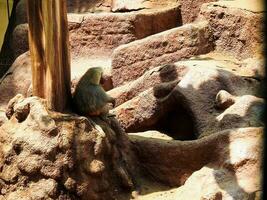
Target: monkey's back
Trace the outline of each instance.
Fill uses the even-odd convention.
[[[76,111],[80,114],[85,115],[99,111],[108,103],[108,97],[102,86],[98,85],[90,84],[78,84],[75,91],[73,98],[73,103]]]

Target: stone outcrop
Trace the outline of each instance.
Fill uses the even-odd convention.
[[[87,55],[95,51],[102,52],[108,51],[109,52],[120,45],[125,44],[168,29],[181,25],[181,21],[179,13],[179,6],[167,8],[152,11],[154,10],[148,11],[128,13],[109,13],[89,14],[69,14],[68,16],[70,35],[70,45],[74,56],[78,56]]]
[[[209,191],[215,194],[218,192],[224,197],[220,199],[227,199],[228,195],[237,197],[233,199],[243,199],[243,197],[260,190],[261,164],[263,128],[241,128],[239,129],[229,129],[204,138],[192,141],[177,141],[166,139],[162,137],[150,138],[144,137],[142,133],[130,135],[130,138],[135,147],[141,166],[145,172],[157,180],[173,186],[179,186],[184,185],[177,190],[177,195],[175,199],[186,199],[190,196],[194,199],[201,199],[201,196],[209,195]],[[250,169],[248,173],[247,169]]]
[[[20,93],[24,95],[26,95],[29,87],[31,83],[31,66],[30,62],[29,53],[25,53],[18,57],[14,63],[12,65],[6,74],[2,79],[0,85],[0,89],[1,93],[0,98],[0,109],[6,109],[6,106],[10,99],[14,97],[16,94]]]
[[[115,199],[118,194],[124,191],[128,191],[134,188],[134,176],[137,169],[134,163],[134,156],[130,148],[129,140],[115,119],[111,117],[107,122],[97,118],[91,119],[75,115],[55,113],[46,109],[45,101],[36,97],[33,97],[25,99],[21,94],[10,101],[9,106],[6,113],[9,119],[0,129],[0,199],[4,198],[9,200],[22,199]]]
[[[178,72],[177,77],[166,82],[162,81],[162,85],[152,81],[143,92],[138,93],[139,85],[146,87],[145,83],[151,79],[158,80],[154,77],[162,77],[168,78],[168,73],[159,74],[165,70],[153,70],[157,73],[148,73],[138,79],[132,83],[128,90],[120,89],[121,93],[109,92],[110,96],[115,94],[120,103],[124,102],[113,110],[126,132],[132,132],[141,131],[152,129],[160,130],[172,136],[177,139],[190,139],[206,135],[230,128],[257,126],[263,126],[260,121],[261,111],[263,108],[263,99],[258,97],[256,89],[260,85],[257,80],[250,78],[242,77],[228,71],[221,69],[222,63],[214,61],[197,60],[179,61],[169,70],[173,72]],[[223,91],[227,91],[228,97],[222,97]],[[223,101],[232,101],[224,105]]]
[[[181,80],[186,73],[187,73],[188,69],[189,68],[181,66],[177,67],[176,65],[172,64],[167,64],[162,66],[156,67],[146,72],[139,78],[124,85],[115,88],[109,91],[107,93],[116,99],[116,106],[118,106],[127,101],[133,98],[142,92],[161,83],[169,82],[173,81],[174,83],[173,88],[175,87],[177,83]]]
[[[57,113],[47,109],[45,100],[35,97],[24,98],[31,95],[31,65],[28,51],[26,0],[20,0],[16,9],[16,27],[13,32],[10,53],[18,57],[4,77],[0,78],[0,200],[34,199],[83,200],[124,200],[128,199],[145,200],[245,200],[259,200],[262,192],[261,183],[262,166],[261,161],[264,124],[262,123],[264,106],[263,93],[265,75],[263,49],[263,12],[262,1],[244,0],[225,1],[197,0],[151,0],[147,1],[131,0],[67,0],[71,55],[71,89],[73,93],[81,76],[91,67],[103,67],[103,87],[116,101],[115,107],[107,116],[93,117],[82,117],[72,112],[70,107],[66,113]]]
[[[249,1],[246,8],[242,8],[242,6],[246,5],[244,1],[236,2],[222,2],[218,1],[220,2],[203,4],[200,14],[204,19],[208,21],[210,26],[212,30],[215,41],[215,48],[218,52],[241,59],[245,59],[256,56],[258,54],[263,54],[263,30],[262,26],[263,22],[263,10],[255,10],[252,8],[255,2]]]
[[[211,33],[207,23],[204,22],[193,24],[189,24],[154,35],[141,40],[135,41],[125,45],[122,45],[114,50],[112,57],[112,77],[114,86],[119,86],[126,82],[136,79],[145,73],[146,70],[151,69],[160,65],[171,63],[183,59],[189,58],[193,56],[210,52],[213,48]]]
[[[96,14],[88,13],[82,14],[68,13],[68,21],[71,52],[73,57],[86,57],[91,54],[96,55],[96,54],[103,55],[110,55],[113,49],[119,46],[119,45],[128,43],[162,31],[164,31],[181,25],[181,19],[179,5],[155,10],[142,11],[130,13],[113,13],[107,12]],[[21,24],[21,21],[14,30],[12,41],[11,40],[13,50],[17,56],[29,50],[28,49],[28,28],[27,23]],[[17,42],[22,44],[17,48]],[[21,5],[17,6],[20,8]]]
[[[196,0],[198,1],[192,0],[179,0],[179,2],[181,5],[181,10],[182,22],[183,24],[190,23],[194,22],[197,18],[199,14],[202,4],[210,2],[214,2],[218,0]]]
[[[16,26],[13,32],[12,37],[11,45],[14,52],[14,57],[16,58],[20,55],[28,51],[29,50],[28,37],[28,24],[20,24]]]

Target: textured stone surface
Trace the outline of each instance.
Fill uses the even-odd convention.
[[[112,0],[112,11],[115,12],[122,12],[138,10],[142,9],[147,8],[145,4],[144,4],[145,2],[141,0],[134,0],[136,1],[128,0]]]
[[[28,37],[28,24],[21,24],[16,26],[13,32],[12,37],[11,45],[14,52],[14,56],[15,58],[29,50]]]
[[[140,12],[126,13],[107,13],[91,14],[93,13],[79,14],[69,13],[68,15],[69,31],[71,52],[73,57],[86,57],[91,54],[95,55],[98,54],[105,56],[110,55],[113,49],[122,44],[125,44],[165,30],[179,26],[181,22],[179,6],[175,6],[171,7],[163,8]],[[16,27],[13,34],[12,42],[13,51],[18,55],[27,51],[28,49],[28,28],[27,24],[21,24]],[[19,48],[15,45],[20,44]]]
[[[196,20],[198,16],[200,11],[200,7],[201,7],[203,3],[212,2],[218,1],[216,0],[184,0],[180,0],[179,2],[181,5],[181,10],[182,22],[183,24],[190,23],[191,23]]]
[[[177,83],[173,83],[173,88],[170,88],[170,90],[174,88],[176,85],[181,79],[186,73],[188,69],[186,67],[180,66],[179,68],[175,66],[177,65],[172,64],[167,64],[162,66],[156,67],[148,71],[143,75],[139,78],[122,86],[117,87],[109,91],[107,93],[116,99],[116,106],[118,106],[127,101],[138,95],[140,93],[151,87],[153,87],[161,83],[163,83],[173,81]]]
[[[214,61],[198,60],[189,60],[175,63],[178,72],[180,67],[185,73],[177,77],[177,82],[166,82],[165,85],[155,85],[141,93],[138,93],[138,87],[132,87],[132,91],[128,91],[118,94],[120,100],[123,101],[127,99],[127,94],[135,96],[114,109],[115,114],[127,132],[133,132],[143,130],[147,130],[155,128],[166,127],[165,132],[171,131],[167,127],[174,126],[171,132],[178,138],[182,131],[172,123],[171,119],[167,122],[161,123],[162,120],[172,116],[178,121],[188,117],[188,123],[191,122],[196,129],[189,131],[189,127],[185,127],[191,134],[193,130],[195,136],[202,136],[206,135],[230,128],[257,126],[262,126],[260,119],[260,112],[263,108],[263,99],[256,97],[257,93],[256,89],[259,85],[258,81],[250,78],[242,77],[228,71],[221,69],[222,63]],[[216,107],[216,96],[221,90],[225,90],[235,97],[235,103],[226,110],[221,110]],[[141,77],[136,83],[140,83],[145,82],[148,78]],[[167,84],[173,84],[171,87]],[[113,90],[108,94],[112,94]],[[183,123],[180,123],[181,128]],[[188,136],[182,136],[183,138]]]
[[[123,13],[124,14],[116,13],[110,13],[88,14],[83,15],[73,14],[68,16],[70,35],[70,45],[74,56],[88,55],[89,53],[93,53],[105,51],[109,52],[120,45],[128,43],[133,41],[177,26],[181,24],[180,19],[178,6],[176,7],[167,8],[143,12]]]
[[[126,82],[136,79],[145,73],[145,71],[154,67],[188,58],[197,55],[206,53],[212,50],[213,46],[211,33],[206,22],[201,22],[196,24],[189,24],[160,33],[119,47],[115,50],[112,56],[112,77],[114,86],[119,86]]]
[[[263,53],[263,12],[251,12],[253,11],[237,8],[243,5],[231,6],[231,3],[227,4],[211,3],[206,3],[201,8],[201,15],[207,20],[208,20],[211,28],[215,39],[216,51],[223,53],[230,56],[233,56],[239,59],[246,59]]]
[[[222,90],[218,92],[216,96],[215,102],[215,106],[220,109],[223,109],[224,110],[228,108],[235,103],[235,99],[233,95],[232,95],[226,91],[224,90]]]
[[[238,197],[238,195],[245,196],[249,193],[253,193],[260,189],[261,161],[263,128],[242,128],[226,130],[194,141],[180,141],[168,140],[160,138],[149,138],[145,137],[140,134],[136,135],[130,135],[130,138],[139,156],[139,160],[144,170],[155,179],[173,186],[180,186],[186,184],[178,189],[176,198],[181,199],[186,199],[190,196],[194,199],[201,199],[200,196],[208,195],[209,192],[221,192],[225,200],[228,195],[233,195]],[[208,187],[203,187],[206,183]]]
[[[2,81],[0,85],[0,89],[1,93],[0,98],[0,109],[5,109],[7,104],[11,98],[12,98],[17,94],[21,94],[26,95],[29,87],[31,83],[31,66],[29,57],[29,53],[24,53],[16,59],[16,60],[9,69],[7,74]]]
[[[136,171],[134,160],[134,156],[130,148],[130,144],[127,137],[121,129],[116,120],[111,118],[107,122],[97,118],[89,119],[75,115],[55,113],[47,110],[45,101],[36,97],[26,98],[20,95],[13,102],[9,104],[11,112],[10,119],[0,127],[0,178],[1,196],[9,200],[22,199],[115,199],[119,192],[127,191],[133,189],[134,185],[132,177]],[[29,103],[30,110],[25,119],[18,121],[17,114],[22,112],[19,108]]]

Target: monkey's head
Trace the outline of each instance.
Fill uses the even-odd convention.
[[[97,85],[101,84],[100,83],[101,78],[103,73],[103,69],[100,67],[95,67],[88,69],[88,70],[85,74],[86,79],[92,84]]]

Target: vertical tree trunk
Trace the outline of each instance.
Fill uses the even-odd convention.
[[[69,103],[70,97],[70,61],[68,43],[69,43],[67,21],[66,3],[65,0],[28,0],[28,4],[27,11],[28,9],[29,32],[29,43],[32,62],[32,75],[33,95],[45,98],[48,102],[48,108],[58,111],[63,111]]]

